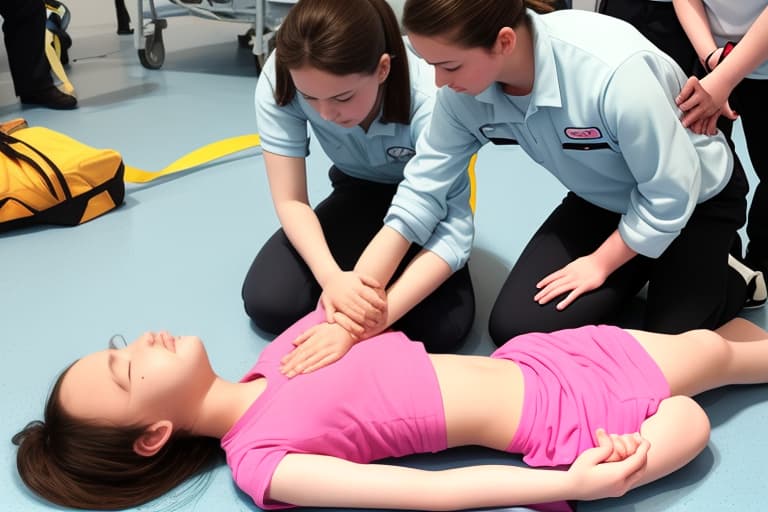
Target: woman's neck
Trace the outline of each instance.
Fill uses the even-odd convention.
[[[225,380],[217,377],[209,389],[208,393],[199,407],[199,412],[193,425],[190,430],[192,434],[196,435],[221,438],[227,433],[264,391],[267,385],[266,378],[261,377],[248,382],[238,383]]]
[[[378,116],[381,111],[382,107],[383,98],[384,92],[384,87],[382,84],[379,88],[376,101],[371,111],[368,115],[359,125],[363,130],[366,133],[372,123]]]
[[[533,36],[531,30],[525,23],[521,23],[515,30],[517,38],[514,52],[506,60],[497,82],[501,83],[504,92],[511,95],[520,96],[530,94],[534,87],[535,65],[533,42]]]

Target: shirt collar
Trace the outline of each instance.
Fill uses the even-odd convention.
[[[390,136],[395,135],[396,131],[396,123],[392,122],[387,123],[383,123],[381,119],[382,113],[380,112],[378,116],[374,120],[369,127],[365,135],[370,138],[378,136]]]

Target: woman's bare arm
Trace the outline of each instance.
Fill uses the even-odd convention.
[[[603,441],[600,446],[583,452],[568,471],[499,465],[472,466],[433,471],[381,464],[359,464],[328,456],[305,454],[288,454],[279,464],[272,478],[269,493],[270,500],[302,506],[436,510],[453,510],[471,508],[522,505],[576,499],[585,500],[622,495],[636,484],[645,466],[649,443],[643,439],[625,459],[615,462],[603,462],[616,453],[614,442],[621,442],[620,438],[602,437]]]

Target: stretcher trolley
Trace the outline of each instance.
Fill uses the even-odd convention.
[[[171,4],[178,6],[192,15],[213,20],[246,23],[252,25],[238,38],[241,45],[251,47],[259,68],[263,65],[273,45],[273,35],[289,10],[298,0],[169,0]],[[164,64],[165,54],[162,32],[167,26],[167,19],[160,17],[154,0],[137,0],[135,23],[134,42],[141,64],[147,69],[159,69]]]

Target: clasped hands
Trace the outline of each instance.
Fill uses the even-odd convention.
[[[621,496],[639,484],[644,476],[647,465],[650,443],[638,433],[622,434],[608,434],[602,429],[596,430],[597,446],[581,453],[570,467],[568,471],[575,499],[589,500]]]
[[[320,300],[326,315],[326,322],[312,327],[303,333],[292,342],[297,347],[282,359],[280,371],[288,377],[293,377],[299,374],[308,373],[328,365],[340,359],[356,342],[372,336],[384,330],[387,325],[387,293],[377,280],[354,271],[340,271],[326,280]]]

